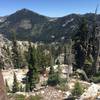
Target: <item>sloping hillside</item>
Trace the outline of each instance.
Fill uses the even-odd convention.
[[[34,42],[39,41],[51,42],[52,41],[62,41],[64,39],[71,37],[73,37],[77,31],[78,27],[83,19],[81,18],[85,16],[87,18],[89,26],[89,28],[93,28],[92,27],[94,16],[94,14],[92,13],[85,14],[83,15],[75,14],[71,14],[63,17],[53,18],[47,17],[36,13],[32,11],[26,9],[22,9],[8,16],[4,17],[0,17],[0,33],[4,34],[7,38],[11,39],[13,31],[14,32],[15,32],[18,40],[29,40],[29,39]],[[100,26],[100,15],[97,15],[97,21]]]

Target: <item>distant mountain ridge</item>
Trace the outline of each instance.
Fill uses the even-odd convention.
[[[46,16],[41,15],[27,9],[22,9],[8,16],[4,17],[0,17],[0,33],[5,35],[8,39],[11,39],[12,33],[13,32],[15,32],[18,40],[29,40],[29,39],[34,42],[39,41],[51,42],[52,41],[62,41],[65,37],[65,39],[70,37],[74,36],[81,21],[82,21],[82,17],[84,16],[87,18],[89,25],[90,29],[93,23],[94,15],[93,13],[89,13],[82,15],[76,14],[72,14],[62,17],[55,18],[51,18]],[[97,15],[97,21],[100,26],[100,15]]]

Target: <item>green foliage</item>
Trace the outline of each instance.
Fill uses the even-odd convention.
[[[49,77],[48,78],[48,82],[47,80],[48,85],[55,86],[58,84],[59,84],[60,80],[60,77],[58,72],[54,72],[54,68],[52,67],[50,67]]]
[[[75,43],[74,46],[73,44],[74,49],[75,59],[77,68],[78,67],[79,68],[83,68],[84,66],[86,55],[86,49],[87,35],[88,32],[86,20],[83,18],[83,20],[80,26],[79,27],[78,31],[75,37],[75,41],[74,39]]]
[[[30,92],[30,82],[29,84],[28,80],[26,80],[25,90],[26,92]]]
[[[91,79],[92,81],[96,83],[100,83],[100,72],[96,73]]]
[[[29,50],[29,54],[28,67],[29,71],[27,73],[27,80],[26,84],[28,84],[25,86],[28,86],[30,91],[32,91],[35,87],[35,83],[36,85],[39,81],[39,73],[38,72],[39,68],[38,70],[37,57],[36,59],[37,56],[36,55],[37,53],[35,48],[31,46],[31,45],[30,43]]]
[[[88,55],[90,56],[86,57],[85,61],[85,65],[89,65],[92,66],[93,60],[93,59],[92,55]]]
[[[48,83],[47,81],[48,85],[55,86],[60,83],[59,82],[59,81],[57,73],[53,73],[55,74],[51,74],[48,79]]]
[[[100,83],[100,76],[96,77],[92,77],[92,81],[95,83]]]
[[[23,87],[24,86],[20,85],[19,90],[21,92],[25,92]]]
[[[27,97],[25,95],[21,94],[14,94],[16,95],[12,94],[9,94],[8,97],[9,100],[11,99],[16,100],[42,100],[42,96],[40,95],[31,96]]]
[[[19,91],[19,88],[16,75],[14,72],[14,77],[12,89],[12,92],[15,93]]]
[[[88,76],[89,77],[93,74],[92,71],[93,73],[92,69],[92,65],[94,60],[93,59],[92,55],[91,54],[87,56],[85,60],[84,67],[85,68],[83,68],[86,73]]]
[[[64,46],[64,64],[67,64],[67,56],[66,52],[68,52],[66,50],[66,46]]]
[[[16,35],[17,34],[13,33],[13,36],[12,45],[13,43],[12,48],[12,59],[14,67],[15,68],[20,68],[20,67],[21,63],[20,65],[21,59],[19,52],[17,43],[16,39]]]
[[[59,90],[64,91],[68,91],[69,88],[67,87],[69,86],[63,83],[59,85],[58,88]]]
[[[67,80],[62,78],[60,78],[60,81],[57,87],[59,90],[66,91],[69,89],[67,84]]]
[[[80,26],[79,27],[79,28],[74,40],[75,42],[74,47],[73,45],[74,49],[75,59],[77,69],[78,68],[80,68],[85,70],[87,74],[91,75],[96,73],[96,66],[98,55],[99,50],[99,46],[98,42],[99,43],[97,38],[96,37],[96,22],[94,23],[93,28],[91,35],[92,36],[88,35],[88,33],[89,29],[88,24],[84,18],[83,19],[83,20]]]
[[[84,92],[82,85],[78,82],[76,82],[73,90],[72,91],[72,95],[78,97]]]
[[[25,100],[25,96],[21,94],[17,94],[14,96],[14,100]]]
[[[27,99],[30,100],[42,100],[42,97],[39,95],[34,95],[36,96],[31,96]]]
[[[38,46],[36,50],[37,50],[37,56],[36,54],[37,58],[37,64],[41,73],[44,73],[46,69],[46,67],[50,66],[50,56],[48,52],[47,54],[46,47],[44,50],[42,46]]]

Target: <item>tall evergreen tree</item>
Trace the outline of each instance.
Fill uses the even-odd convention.
[[[19,88],[17,78],[15,72],[14,74],[13,81],[12,92],[15,93],[19,91]]]
[[[30,42],[29,49],[29,54],[28,67],[29,70],[27,74],[27,83],[29,87],[29,90],[32,91],[35,87],[36,83],[40,82],[39,81],[38,68],[37,64],[38,66],[37,62],[37,58],[36,53],[37,55],[36,49],[33,47],[32,46]]]
[[[19,54],[18,47],[16,39],[16,35],[17,34],[13,33],[12,44],[12,59],[14,67],[15,68],[20,68],[20,58]]]
[[[44,73],[46,69],[46,66],[48,66],[47,63],[46,54],[45,56],[44,50],[43,50],[39,47],[37,47],[37,63],[40,70],[40,73]]]
[[[59,74],[60,70],[57,71],[59,72],[55,72],[54,69],[52,59],[52,53],[51,56],[51,63],[50,70],[47,83],[48,83],[48,85],[54,86],[58,84],[59,84],[60,80],[59,78]],[[60,68],[59,63],[59,61],[58,64],[58,69],[60,69],[59,66]]]
[[[92,33],[89,37],[88,34],[87,35],[88,31],[87,22],[86,24],[85,20],[83,20],[81,26],[80,25],[79,30],[76,36],[75,37],[75,41],[74,48],[75,52],[73,53],[75,53],[75,57],[76,65],[79,69],[80,68],[84,69],[86,73],[90,76],[96,73],[96,66],[99,53],[99,42],[96,35],[97,35],[98,32],[97,31],[96,16],[96,12],[95,15]]]
[[[84,65],[86,57],[86,51],[87,47],[86,49],[87,45],[87,39],[88,29],[87,24],[85,19],[83,18],[82,22],[79,28],[74,40],[75,40],[75,44],[73,46],[74,48],[75,60],[77,68],[79,68],[83,69],[84,67]]]

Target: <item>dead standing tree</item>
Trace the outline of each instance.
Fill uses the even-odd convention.
[[[68,39],[68,44],[69,42],[68,49],[68,68],[67,79],[68,83],[70,81],[70,77],[69,76],[71,72],[72,68],[71,70],[72,62],[72,40],[70,39]]]
[[[92,51],[93,61],[94,59],[92,66],[92,70],[94,75],[97,71],[97,64],[99,53],[99,46],[98,33],[99,33],[98,26],[96,21],[97,17],[97,15],[98,5],[95,11],[94,22],[93,26],[92,39],[92,43],[91,41],[92,45]]]

